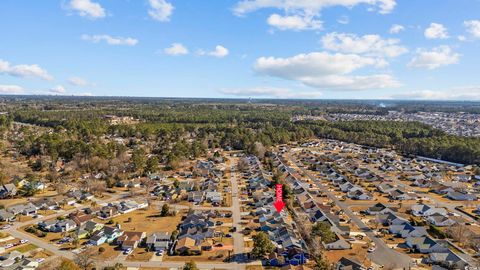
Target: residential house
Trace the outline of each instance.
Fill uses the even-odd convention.
[[[116,243],[121,246],[122,250],[133,249],[135,249],[142,241],[146,236],[146,232],[126,231],[124,234],[117,238]]]
[[[101,229],[93,233],[92,237],[89,239],[89,243],[93,244],[94,245],[100,245],[104,243],[111,243],[114,241],[124,233],[119,227],[120,226],[114,227],[110,227],[106,226]]]
[[[88,200],[92,200],[94,197],[95,196],[87,192],[79,190],[75,190],[67,193],[67,196],[75,198],[78,201]]]
[[[80,226],[93,219],[93,216],[80,212],[77,212],[69,214],[69,218],[73,220],[77,225],[78,226]]]
[[[175,252],[176,252],[182,255],[191,254],[199,254],[201,253],[201,249],[200,247],[196,245],[196,240],[190,237],[186,237],[179,240],[178,241],[175,247]]]
[[[395,189],[395,185],[394,187],[391,183],[385,182],[383,182],[377,186],[377,190],[382,193],[386,194]]]
[[[203,201],[204,197],[204,192],[202,191],[190,191],[188,195],[188,201],[196,203],[201,203]]]
[[[411,212],[414,216],[418,216],[427,217],[434,214],[439,214],[445,216],[448,214],[447,210],[444,208],[438,208],[434,207],[424,204],[416,204],[411,206]]]
[[[429,254],[428,262],[435,264],[439,264],[443,266],[447,267],[450,269],[466,269],[466,268],[469,264],[463,259],[451,251],[449,249],[448,251],[442,252],[434,252]]]
[[[347,194],[347,197],[356,200],[372,200],[373,198],[371,194],[361,189],[355,189],[351,191],[350,190]]]
[[[220,205],[222,203],[223,199],[222,194],[220,192],[212,191],[208,191],[210,192],[206,192],[205,198],[206,196],[207,202],[213,203],[211,204],[215,205]]]
[[[459,201],[472,201],[477,200],[477,196],[473,194],[462,193],[460,192],[455,191],[451,191],[447,193],[447,197],[452,200]]]
[[[407,247],[411,248],[412,249],[416,252],[427,254],[434,253],[447,252],[448,248],[440,244],[428,236],[423,236],[419,237],[413,237],[407,238],[405,243]]]
[[[390,198],[394,200],[409,200],[412,198],[404,191],[399,189],[395,189],[388,192]]]
[[[438,213],[428,216],[426,219],[428,222],[436,226],[441,227],[451,226],[455,224],[456,224],[456,222],[448,217],[444,215]]]
[[[72,231],[77,228],[77,225],[73,220],[69,219],[64,219],[66,220],[61,220],[56,223],[55,226],[55,232],[67,232]]]
[[[376,217],[376,218],[379,223],[387,226],[392,225],[399,225],[407,223],[410,223],[405,218],[399,217],[396,213],[390,212],[389,212],[385,214],[378,214]]]
[[[79,239],[87,238],[88,236],[93,234],[95,232],[100,230],[105,226],[101,223],[98,223],[90,220],[85,223],[79,226],[77,231],[77,235]]]
[[[46,210],[53,210],[58,209],[58,202],[51,198],[42,198],[32,202],[36,207],[37,209]]]
[[[426,229],[422,226],[413,226],[409,223],[403,223],[405,224],[397,225],[391,225],[388,229],[390,233],[402,238],[417,237],[425,236],[428,234],[427,233]]]
[[[170,243],[171,235],[169,232],[156,232],[151,234],[151,235],[147,237],[146,244],[149,250],[157,251],[166,250],[168,249]]]
[[[22,214],[27,216],[31,216],[37,214],[37,207],[31,203],[26,203],[28,204],[20,204],[8,207],[7,210],[9,212],[13,214],[14,215]]]
[[[51,231],[51,232],[55,231],[55,225],[57,224],[57,220],[53,220],[55,219],[51,220],[48,220],[42,221],[37,224],[40,229],[44,231]]]
[[[354,259],[351,259],[343,257],[336,263],[335,270],[366,270],[367,268],[365,267],[359,262]]]
[[[14,220],[15,219],[15,215],[11,213],[4,210],[5,209],[0,209],[0,221],[5,222],[9,222]]]
[[[384,214],[388,212],[392,212],[392,210],[383,204],[381,203],[376,203],[376,204],[370,207],[365,211],[370,215]]]
[[[329,243],[325,243],[323,244],[326,249],[329,250],[342,250],[351,249],[351,244],[345,240],[341,237],[337,235],[337,240],[333,242]]]
[[[0,199],[3,199],[15,196],[17,193],[17,189],[14,184],[10,183],[8,184],[2,185],[0,188]]]

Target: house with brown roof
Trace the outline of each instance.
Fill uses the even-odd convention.
[[[80,226],[93,219],[93,216],[89,215],[90,214],[85,214],[81,212],[74,212],[76,213],[71,213],[69,216],[69,218],[73,220],[77,225],[78,226]]]
[[[199,246],[196,246],[196,240],[190,237],[186,237],[181,239],[177,242],[175,249],[175,252],[177,252],[182,255],[185,254],[200,254],[201,252],[201,250]]]
[[[126,231],[123,235],[117,238],[117,244],[121,246],[122,250],[133,249],[137,247],[146,236],[146,232],[145,232]]]

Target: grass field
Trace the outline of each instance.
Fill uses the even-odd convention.
[[[182,216],[186,214],[186,210],[180,211],[176,216],[162,217],[159,216],[159,209],[145,209],[141,210],[134,211],[130,213],[115,217],[112,219],[114,224],[118,222],[121,226],[122,230],[127,231],[139,231],[146,232],[148,236],[148,234],[159,231],[165,231],[170,232],[174,231],[181,220]],[[96,220],[102,223],[108,222],[108,220]],[[129,218],[132,220],[129,222]]]

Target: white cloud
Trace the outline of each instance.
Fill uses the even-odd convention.
[[[296,98],[300,99],[305,98],[317,98],[321,97],[322,93],[318,91],[309,91],[305,92],[297,91],[293,91],[289,89],[284,88],[270,87],[254,87],[252,88],[242,88],[226,89],[222,89],[220,92],[227,95],[241,97],[261,97],[268,98],[272,97],[277,98]]]
[[[203,50],[198,50],[197,53],[199,55],[206,55],[215,57],[220,58],[222,58],[228,55],[229,54],[229,50],[226,48],[220,45],[218,45],[214,48],[216,49],[213,51],[208,52]]]
[[[3,94],[20,94],[24,92],[24,90],[22,87],[15,85],[0,85],[0,93]]]
[[[424,36],[428,39],[445,39],[449,38],[447,29],[441,24],[435,23],[431,23],[429,27],[424,31]]]
[[[341,17],[337,19],[337,22],[341,24],[349,24],[350,20],[348,16],[345,15],[341,16]]]
[[[82,78],[78,77],[71,77],[68,79],[68,83],[75,86],[84,86],[82,87],[89,86],[93,86],[94,84],[89,82],[86,80]]]
[[[53,80],[53,78],[47,71],[36,64],[26,65],[27,64],[13,65],[13,66],[8,62],[0,59],[0,74],[7,74],[12,76],[23,77],[36,77],[41,78],[47,80]]]
[[[80,16],[85,17],[92,18],[90,19],[102,18],[106,16],[106,13],[104,9],[99,3],[93,2],[90,0],[71,0],[68,5],[67,9],[77,12]]]
[[[293,30],[298,31],[305,30],[322,29],[322,22],[318,20],[313,19],[312,17],[308,17],[296,15],[288,16],[282,16],[278,14],[273,14],[268,18],[267,23],[272,26],[281,30]]]
[[[173,5],[170,3],[164,0],[149,0],[150,9],[149,9],[148,13],[150,17],[158,21],[165,22],[165,21],[169,21],[174,9]]]
[[[360,56],[355,54],[342,54],[340,53],[332,54],[325,52],[314,52],[306,54],[301,54],[288,58],[260,57],[256,62],[254,69],[260,74],[289,80],[298,81],[306,85],[320,89],[337,90],[354,90],[375,89],[397,87],[401,84],[389,74],[378,74],[362,76],[351,75],[352,72],[365,67],[378,67],[384,64],[381,59]]]
[[[446,90],[427,90],[411,91],[406,93],[394,95],[389,98],[396,99],[403,99],[426,100],[480,100],[480,86],[468,86],[466,87],[456,87]]]
[[[183,45],[180,43],[174,43],[169,47],[164,49],[164,53],[168,54],[169,55],[177,56],[181,55],[185,55],[189,53],[188,49]]]
[[[457,38],[458,40],[464,42],[462,41],[466,41],[466,37],[462,35],[461,35],[457,36]]]
[[[393,24],[395,25],[392,25],[389,31],[390,34],[397,34],[405,30],[405,27],[401,25],[397,24]]]
[[[295,1],[289,0],[244,0],[239,2],[238,2],[234,8],[234,13],[238,15],[243,15],[250,12],[265,8],[275,8],[287,11],[301,11],[305,13],[314,14],[319,12],[324,8],[335,6],[342,6],[350,8],[360,4],[366,4],[378,7],[381,14],[390,13],[396,5],[396,0],[299,0]]]
[[[68,91],[61,85],[58,85],[50,89],[49,90],[50,93],[59,94],[64,94]]]
[[[279,29],[303,30],[310,29],[319,29],[322,23],[318,19],[321,15],[322,9],[335,6],[341,6],[351,8],[360,4],[366,4],[372,7],[378,8],[378,12],[382,14],[390,13],[396,5],[396,0],[295,0],[244,0],[237,2],[233,10],[237,16],[242,16],[248,13],[261,9],[267,9],[274,8],[284,11],[284,15],[272,14],[268,21],[270,25],[283,27]],[[270,19],[275,20],[275,24],[270,24]],[[286,28],[286,25],[295,25],[295,27]],[[301,28],[302,24],[305,27]]]
[[[93,93],[87,92],[82,93],[74,94],[74,96],[94,96]]]
[[[459,63],[460,54],[456,53],[448,46],[444,45],[444,46],[435,47],[430,51],[423,49],[418,49],[417,54],[411,61],[408,65],[410,67],[420,68],[435,69],[440,67]]]
[[[110,45],[116,45],[135,46],[138,42],[138,40],[133,38],[127,37],[113,37],[109,35],[82,35],[81,38],[82,40],[89,41],[94,43],[98,43],[103,41]]]
[[[346,53],[365,54],[370,56],[387,57],[396,57],[409,51],[404,47],[399,45],[400,40],[396,39],[383,39],[378,35],[370,35],[358,36],[354,34],[339,33],[333,32],[322,37],[322,44],[325,49]]]
[[[467,29],[467,32],[471,34],[474,38],[480,38],[480,20],[468,20],[470,21],[465,21],[464,24]]]

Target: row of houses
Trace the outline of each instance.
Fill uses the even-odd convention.
[[[296,229],[294,229],[293,222],[287,211],[283,210],[279,214],[273,205],[274,201],[274,193],[270,187],[271,182],[265,178],[265,174],[257,157],[249,155],[246,159],[249,165],[249,169],[248,178],[246,182],[246,189],[247,195],[253,199],[251,204],[255,210],[253,214],[258,221],[259,225],[259,230],[267,234],[276,248],[276,252],[269,255],[268,260],[268,264],[276,266],[280,266],[284,264],[297,265],[305,263],[308,257],[306,250],[306,245]]]
[[[329,224],[331,231],[335,233],[336,237],[335,241],[328,243],[322,243],[327,250],[343,250],[351,248],[351,244],[344,239],[349,236],[350,230],[349,226],[341,225],[338,216],[331,213],[330,207],[318,204],[309,192],[310,187],[298,179],[282,161],[279,156],[276,155],[275,162],[280,170],[285,172],[286,177],[285,178],[287,182],[291,187],[296,200],[312,224],[319,222],[325,222]]]
[[[229,215],[220,213],[216,211],[200,211],[191,210],[186,217],[178,227],[179,234],[178,235],[174,250],[178,255],[198,255],[203,251],[208,251],[212,249],[214,244],[214,238],[222,236],[223,232],[220,230],[216,229],[216,222],[213,220],[218,217],[224,217]]]
[[[97,214],[97,217],[101,219],[109,219],[119,215],[128,213],[132,212],[136,210],[143,209],[148,207],[148,203],[147,201],[135,200],[124,200],[126,201],[113,202],[109,203],[106,205],[101,207]]]
[[[411,252],[429,255],[424,259],[424,263],[444,266],[455,269],[464,269],[468,264],[464,259],[457,255],[448,248],[448,244],[440,240],[436,240],[429,236],[424,226],[414,226],[406,219],[400,216],[393,210],[380,204],[371,207],[366,211],[370,214],[376,214],[376,221],[384,226],[388,227],[388,232],[396,237],[404,239],[404,245],[411,250]],[[412,214],[422,216],[428,215],[432,216],[445,213],[442,209],[437,209],[424,205],[414,205],[412,208]]]
[[[4,254],[0,256],[0,269],[7,270],[32,270],[36,269],[39,265],[39,261],[35,259],[31,258],[29,258],[22,253],[15,250],[15,251],[10,252]]]
[[[40,181],[30,181],[25,179],[21,179],[17,177],[15,177],[12,181],[11,183],[0,185],[0,199],[12,198],[13,197],[17,195],[19,190],[24,187],[27,187],[38,190],[42,190],[46,188],[46,185]]]
[[[61,208],[61,206],[68,205],[73,205],[77,202],[79,197],[86,196],[85,193],[72,191],[64,195],[60,195],[52,197],[45,197],[20,204],[10,206],[5,209],[0,209],[0,221],[5,221],[9,222],[15,220],[16,216],[20,215],[31,216],[37,215],[39,210],[57,210]],[[87,197],[92,199],[94,195]],[[74,196],[77,194],[82,194],[78,196]]]

